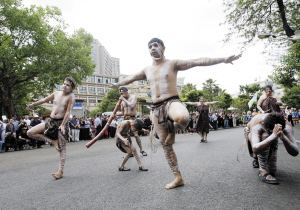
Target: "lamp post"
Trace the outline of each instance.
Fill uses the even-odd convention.
[[[260,33],[259,35],[258,33],[258,38],[263,39],[271,37],[276,38],[285,38],[287,37],[277,36],[270,33]],[[300,31],[295,31],[295,35],[294,35],[290,37],[287,38],[293,41],[295,41],[300,40]]]

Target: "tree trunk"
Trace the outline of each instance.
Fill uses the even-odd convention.
[[[15,106],[13,102],[11,91],[11,89],[7,88],[9,89],[5,90],[3,94],[4,100],[5,103],[3,104],[4,110],[6,114],[8,119],[12,117],[14,115],[16,115],[16,111]]]
[[[283,23],[283,27],[287,36],[289,37],[295,35],[294,33],[295,31],[291,29],[287,22],[285,11],[285,7],[283,1],[281,0],[277,0],[277,2],[279,9],[281,17]]]

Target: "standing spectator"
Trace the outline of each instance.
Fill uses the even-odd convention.
[[[218,128],[217,116],[217,112],[215,113],[213,113],[212,116],[213,126],[214,130],[217,130]]]
[[[79,141],[80,129],[80,122],[78,118],[76,118],[76,121],[77,125],[76,123],[75,134],[75,141]]]
[[[233,112],[232,115],[232,119],[233,127],[236,127],[236,119],[235,112]]]
[[[229,127],[233,127],[233,123],[232,114],[230,113],[228,113],[229,120],[228,124],[229,122]]]
[[[20,132],[21,133],[23,128],[25,128],[27,131],[27,127],[28,127],[25,121],[21,118],[19,122],[18,129]]]
[[[70,127],[72,139],[72,141],[76,141],[76,127],[77,123],[76,119],[76,115],[74,115],[72,119],[71,121],[70,119]]]
[[[7,152],[10,146],[11,147],[15,147],[15,151],[17,149],[16,144],[17,146],[16,132],[15,125],[13,123],[13,119],[10,119],[9,122],[9,124],[7,124],[6,129],[5,148],[6,146],[5,151],[6,152]]]
[[[43,124],[45,122],[42,116],[40,116],[39,119]]]
[[[30,124],[30,128],[31,128],[41,123],[41,121],[39,119],[38,115],[34,115],[33,119]],[[33,140],[32,138],[32,142],[33,148],[37,147],[38,148],[42,148],[41,145],[42,142],[41,141]]]
[[[110,137],[113,138],[115,137],[117,125],[117,119],[115,116],[110,125]]]
[[[5,143],[6,129],[6,128],[8,121],[5,117],[3,120],[2,126],[1,124],[1,129],[2,133],[1,134],[1,138],[2,144]]]
[[[239,126],[239,114],[237,112],[235,115],[236,122],[236,126]]]
[[[85,126],[84,127],[86,131],[86,140],[89,140],[90,138],[91,129],[90,128],[91,123],[89,119],[86,117],[85,118]]]
[[[27,113],[24,118],[25,123],[26,121],[27,126],[27,130],[29,130],[31,121],[30,120],[28,117]]]
[[[104,128],[107,122],[106,115],[103,115],[102,122],[102,130]],[[105,131],[104,136],[104,138],[108,138],[108,131]]]
[[[86,134],[85,131],[86,131],[85,128],[85,120],[84,117],[80,118],[80,124],[79,122],[80,126],[79,140],[87,140]]]
[[[292,111],[287,105],[285,112],[286,115],[288,120],[291,124],[293,127],[294,125],[292,118]]]
[[[94,122],[94,127],[95,125],[96,132],[95,136],[96,136],[101,132],[102,128],[102,122],[99,116],[101,115],[97,114],[97,116]]]
[[[229,126],[229,117],[227,113],[223,116],[225,116],[224,125],[224,129],[228,128],[227,129],[230,127]]]
[[[15,114],[13,117],[13,123],[15,127],[16,133],[16,138],[18,141],[18,133],[19,135],[18,130],[19,120],[18,122],[17,117]]]

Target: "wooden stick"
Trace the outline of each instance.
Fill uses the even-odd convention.
[[[108,128],[111,122],[115,116],[116,113],[122,101],[121,99],[120,99],[117,104],[113,111],[113,112],[105,126],[102,130],[96,137],[86,144],[86,147],[89,148],[91,146],[99,139],[103,136],[105,132]]]

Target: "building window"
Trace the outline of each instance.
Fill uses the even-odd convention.
[[[89,87],[89,92],[95,92],[95,87]]]
[[[180,85],[179,87],[178,85],[177,90],[180,91],[181,89]]]
[[[139,80],[138,83],[141,84],[145,81],[142,80]]]
[[[87,101],[87,99],[85,98],[80,98],[84,100],[83,103],[86,103]]]
[[[105,90],[106,94],[110,89],[108,88],[106,88]]]
[[[57,85],[57,89],[58,91],[62,90],[61,85]]]
[[[85,82],[86,82],[86,78],[83,78],[82,81]]]
[[[105,83],[111,83],[111,78],[105,78]]]
[[[94,76],[90,76],[89,78],[89,82],[95,82],[95,77]]]
[[[96,99],[89,99],[89,103],[96,103]]]
[[[80,87],[79,90],[81,92],[86,92],[87,91],[86,87]]]
[[[118,79],[114,78],[112,78],[112,83],[118,83]]]
[[[97,88],[97,92],[100,93],[104,93],[104,89],[102,88]]]
[[[97,77],[97,82],[99,83],[103,83],[103,77]]]

